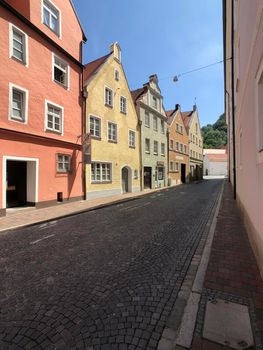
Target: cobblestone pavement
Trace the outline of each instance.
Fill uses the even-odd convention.
[[[201,235],[221,188],[222,180],[211,180],[196,184],[192,184],[173,188],[129,202],[59,220],[14,231],[0,237],[0,277],[1,281],[0,296],[0,349],[114,349],[156,349],[163,330],[170,313],[192,257],[200,240]]]

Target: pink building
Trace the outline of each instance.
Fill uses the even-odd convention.
[[[82,157],[81,144],[83,105],[81,96],[82,88],[82,44],[86,39],[72,4],[70,0],[0,0],[0,30],[1,34],[0,47],[0,60],[1,64],[0,79],[0,216],[6,214],[6,208],[28,205],[33,205],[37,208],[83,198],[82,173]]]
[[[262,275],[263,275],[263,15],[263,0],[223,0],[224,31],[225,81],[225,99],[226,115],[229,132],[228,138],[229,144],[229,174],[238,203],[243,213],[251,244],[255,252]]]

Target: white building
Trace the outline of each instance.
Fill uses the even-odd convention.
[[[228,171],[227,170],[227,154],[225,149],[204,149],[203,152],[203,165],[204,163],[203,170],[203,175],[214,176],[227,176]]]

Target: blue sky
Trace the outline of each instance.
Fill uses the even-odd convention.
[[[84,63],[89,62],[109,52],[109,45],[116,40],[120,44],[122,51],[122,61],[128,80],[129,85],[131,90],[141,87],[143,83],[147,82],[149,75],[156,73],[159,79],[159,83],[164,99],[164,105],[167,110],[173,108],[176,103],[180,104],[183,111],[191,110],[196,98],[201,125],[215,122],[224,109],[223,96],[223,63],[197,72],[181,76],[177,84],[172,81],[173,76],[223,59],[221,0],[73,0],[88,39],[84,49]]]

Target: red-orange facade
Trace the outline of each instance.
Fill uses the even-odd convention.
[[[82,43],[85,37],[73,7],[70,0],[12,0],[6,1],[0,0],[0,30],[1,34],[0,49],[0,60],[1,64],[0,79],[0,215],[5,215],[6,208],[31,205],[41,207],[83,198],[82,176],[82,159],[81,144],[83,105],[82,94]]]

